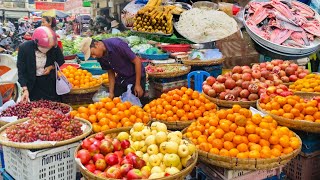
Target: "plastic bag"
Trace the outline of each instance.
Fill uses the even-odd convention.
[[[93,102],[98,102],[103,98],[109,97],[109,93],[105,91],[107,90],[105,88],[101,88],[98,92],[94,94],[93,99],[92,97]]]
[[[132,94],[131,87],[134,85],[130,84],[127,87],[127,91],[122,94],[121,98],[122,102],[128,101],[132,103],[134,105],[136,105],[142,107],[142,105],[139,98]]]

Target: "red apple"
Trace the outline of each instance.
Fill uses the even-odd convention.
[[[105,159],[108,165],[112,166],[118,164],[119,162],[118,156],[117,155],[113,153],[109,153],[109,154],[105,156]]]
[[[103,155],[99,153],[100,154],[95,154],[92,158],[94,163],[99,159],[104,159],[104,155]]]
[[[131,147],[130,146],[130,141],[128,140],[123,140],[121,143],[121,148],[124,149]]]
[[[102,141],[102,142],[100,146],[100,149],[101,153],[105,155],[111,152],[113,152],[114,147],[113,147],[112,143],[107,140],[106,140]]]
[[[137,169],[141,169],[142,167],[146,165],[146,162],[140,158],[138,157],[134,159],[133,160],[133,167]]]
[[[119,167],[120,166],[115,165],[117,166],[111,166],[111,167],[107,169],[106,174],[107,177],[109,178],[116,179],[120,179],[122,175],[121,176],[121,171]]]
[[[302,73],[298,74],[299,79],[303,79],[307,74],[305,73]]]
[[[88,149],[88,151],[89,151],[91,156],[95,156],[93,155],[96,154],[100,152],[99,148],[100,147],[95,144],[91,144]]]
[[[99,159],[95,162],[95,166],[97,170],[105,171],[104,170],[106,169],[107,165],[106,161],[103,159]]]
[[[97,175],[98,177],[107,178],[107,173],[106,172],[102,172]]]
[[[125,177],[132,168],[133,170],[133,165],[131,164],[123,164],[120,168],[121,175]]]
[[[102,132],[100,132],[95,135],[95,139],[99,140],[100,141],[104,139],[105,137],[104,133]]]
[[[206,80],[207,84],[211,86],[216,82],[216,80],[213,76],[209,76]]]
[[[129,171],[127,175],[127,179],[130,180],[138,179],[142,179],[142,174],[140,170],[138,169],[133,169]]]
[[[299,78],[295,75],[290,75],[289,78],[290,81],[293,82],[297,81],[298,79]]]
[[[144,179],[148,179],[148,178],[151,174],[151,168],[148,166],[144,166],[141,170],[143,180]]]
[[[121,143],[118,139],[114,139],[112,142],[114,149],[114,151],[118,151],[121,150]]]
[[[102,171],[98,170],[95,170],[94,173],[96,175],[100,174]]]
[[[126,164],[133,164],[132,160],[128,158],[125,158],[121,161],[121,165]]]
[[[81,144],[82,149],[88,149],[89,147],[93,142],[92,142],[88,139],[84,139],[81,143]]]
[[[89,164],[84,167],[90,171],[90,172],[95,173],[93,172],[97,169],[96,168],[94,164]]]
[[[88,163],[89,163],[89,162],[91,158],[90,152],[89,151],[85,149],[82,149],[78,151],[77,154],[77,158],[79,158],[82,164],[85,165]]]

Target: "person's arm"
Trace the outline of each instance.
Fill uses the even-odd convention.
[[[63,54],[62,53],[59,47],[53,47],[56,49],[53,49],[53,52],[49,52],[53,55],[54,60],[58,63],[59,66],[63,65],[65,63]],[[45,67],[44,73],[43,71],[43,75],[48,75],[51,71],[51,70],[55,69],[55,66],[53,65],[49,65],[51,66]]]
[[[19,82],[21,86],[23,91],[21,92],[23,93],[22,96],[21,101],[28,101],[29,99],[29,94],[27,86],[27,81],[26,77],[27,77],[26,71],[27,69],[26,64],[26,60],[25,56],[26,56],[24,49],[26,49],[23,47],[19,47],[17,62],[18,74],[18,82]]]
[[[134,60],[131,62],[133,63],[135,67],[136,77],[134,91],[135,91],[135,95],[139,97],[142,97],[144,92],[143,91],[142,87],[141,86],[141,69],[142,67],[140,58],[136,56]]]
[[[114,98],[114,94],[115,80],[115,74],[113,70],[108,70],[109,87],[109,96],[110,98]]]

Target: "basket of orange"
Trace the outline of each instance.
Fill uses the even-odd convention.
[[[305,98],[295,95],[284,97],[280,96],[276,96],[273,98],[266,98],[260,99],[257,104],[258,109],[267,113],[271,116],[281,125],[291,128],[308,132],[320,133],[320,97],[315,97],[311,99],[310,98]]]
[[[68,66],[62,70],[62,72],[71,84],[73,86],[69,94],[63,95],[63,99],[62,97],[63,102],[68,103],[73,105],[76,104],[87,104],[92,103],[92,98],[95,93],[100,89],[102,83],[100,79],[93,78],[91,73],[86,70],[78,69],[72,66]]]
[[[255,114],[253,115],[251,111],[235,104],[231,109],[221,109],[215,113],[211,113],[204,117],[200,117],[187,128],[183,132],[185,137],[189,138],[196,145],[199,150],[199,160],[213,165],[230,169],[252,170],[265,169],[271,169],[286,164],[293,158],[298,155],[301,150],[302,143],[300,138],[292,131],[285,127],[278,126],[278,123],[271,116],[267,115],[263,117],[259,114]]]
[[[102,81],[103,86],[108,87],[109,87],[109,84],[108,73],[105,73],[100,76],[100,80]]]
[[[294,93],[300,96],[320,96],[320,75],[318,74],[310,74],[301,79],[299,79],[288,87],[295,92]]]
[[[198,118],[210,112],[215,112],[217,107],[214,103],[211,102],[198,92],[186,87],[182,87],[181,89],[176,89],[168,92],[161,95],[161,97],[152,101],[143,108],[146,112],[150,114],[153,121],[159,121],[166,124],[170,130],[181,130],[187,127]]]
[[[87,120],[92,123],[92,128],[95,133],[112,129],[124,127],[131,127],[134,123],[139,122],[146,124],[149,122],[150,118],[148,114],[141,107],[132,105],[129,101],[121,102],[120,98],[116,97],[115,99],[105,98],[101,99],[100,101],[93,104],[89,104],[87,107],[81,106],[76,110],[70,112],[72,117],[79,117]]]

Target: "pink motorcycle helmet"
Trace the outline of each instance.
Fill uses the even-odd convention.
[[[57,45],[57,37],[55,32],[49,28],[47,27],[42,26],[35,29],[35,30],[32,36],[32,40],[36,42],[37,45],[45,48],[49,48],[53,47]]]

